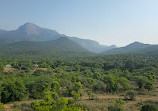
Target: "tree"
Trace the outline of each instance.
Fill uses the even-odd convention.
[[[98,81],[95,82],[92,86],[93,93],[94,92],[105,92],[106,90],[106,88],[104,82],[98,80]]]
[[[73,89],[75,92],[79,92],[80,88],[82,88],[82,86],[81,82],[75,82]]]
[[[60,85],[58,81],[54,81],[51,85],[51,90],[55,92],[58,92],[61,86]]]
[[[50,87],[52,80],[53,79],[47,76],[39,76],[37,80],[29,83],[26,85],[29,90],[30,96],[30,97],[35,99],[39,99],[44,97],[44,92],[50,90]]]
[[[142,76],[137,76],[136,78],[136,82],[139,88],[141,89],[143,86],[144,88],[144,86],[148,80],[146,77]]]
[[[15,81],[10,81],[2,86],[4,86],[4,87],[1,94],[1,102],[3,103],[7,103],[13,101],[17,101],[23,98],[24,96],[25,98],[26,93],[26,89],[23,83],[19,80]]]
[[[66,109],[67,106],[66,105],[68,104],[68,100],[62,97],[62,98],[59,99],[56,104],[58,110],[62,109]]]
[[[148,90],[149,91],[153,89],[154,87],[153,88],[153,83],[152,82],[148,80],[145,84],[144,88]]]
[[[104,80],[103,78],[104,84],[105,82],[107,86],[106,87],[106,91],[112,93],[117,92],[119,88],[119,77],[118,76],[113,74],[111,74],[104,76]]]
[[[80,95],[80,94],[74,91],[72,91],[72,95],[75,102],[75,104],[79,101]]]
[[[120,77],[122,78],[119,78],[119,82],[120,84],[123,88],[124,89],[126,90],[129,89],[130,85],[129,84],[129,80],[124,77]]]

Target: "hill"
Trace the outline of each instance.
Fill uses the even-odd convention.
[[[103,45],[101,45],[97,42],[92,40],[86,39],[82,39],[75,37],[69,37],[70,39],[79,44],[86,49],[92,52],[97,53],[99,53],[112,49],[117,47],[114,45],[109,46]]]
[[[19,57],[17,58],[21,57],[25,58],[26,57],[31,57],[39,58],[37,57],[46,58],[51,58],[56,57],[54,58],[60,57],[58,58],[67,57],[72,57],[72,56],[76,57],[89,56],[94,54],[86,50],[78,44],[77,44],[74,42],[65,37],[60,37],[59,39],[50,41],[22,41],[10,44],[5,46],[1,46],[0,48],[1,52],[1,56],[6,56]]]
[[[103,54],[145,54],[152,55],[156,55],[158,51],[158,45],[156,45],[144,44],[139,42],[135,42],[133,43],[132,43],[124,47],[116,48],[109,50],[104,52]]]

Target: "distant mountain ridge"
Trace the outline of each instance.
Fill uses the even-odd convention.
[[[153,55],[158,54],[158,45],[156,45],[144,44],[139,42],[135,42],[133,43],[132,43],[124,47],[116,48],[103,52],[103,54],[128,54],[126,53],[130,54],[134,54],[132,53],[139,54],[144,54]]]
[[[86,39],[82,39],[75,37],[70,37],[68,38],[75,42],[79,44],[86,49],[92,52],[96,53],[100,53],[105,51],[108,50],[115,48],[117,47],[114,45],[109,46],[103,45],[101,45],[97,42],[92,40]]]
[[[61,34],[54,30],[51,30],[46,28],[42,28],[32,23],[27,23],[23,25],[22,25],[17,29],[16,30],[8,31],[0,29],[0,44],[1,52],[4,53],[14,53],[19,52],[23,53],[31,51],[41,51],[46,53],[49,52],[49,54],[53,54],[65,52],[65,53],[72,52],[72,53],[85,54],[95,53],[100,54],[137,54],[137,53],[141,54],[158,55],[158,45],[142,44],[144,43],[136,42],[132,43],[124,47],[117,47],[114,45],[111,46],[101,45],[97,42],[93,40],[86,39],[82,39],[77,37],[72,37]]]
[[[25,24],[20,26],[17,30],[7,31],[4,30],[0,30],[0,39],[2,44],[0,46],[4,45],[18,42],[23,41],[47,41],[56,40],[60,38],[61,37],[66,37],[78,44],[80,45],[87,50],[94,53],[100,53],[107,50],[114,48],[116,48],[116,46],[109,46],[101,45],[97,42],[92,40],[86,39],[82,39],[74,37],[70,37],[62,34],[59,34],[57,31],[44,28],[42,28],[32,23],[25,23]]]

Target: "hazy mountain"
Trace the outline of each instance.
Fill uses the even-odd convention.
[[[97,53],[99,53],[112,49],[117,47],[114,45],[111,46],[101,45],[97,42],[93,40],[86,39],[82,39],[75,37],[69,37],[70,39],[79,44],[86,49],[92,52]]]
[[[92,40],[86,39],[81,39],[76,37],[72,37],[66,36],[62,34],[59,34],[57,31],[44,28],[42,28],[32,23],[26,23],[18,28],[17,30],[9,31],[0,30],[0,39],[2,44],[0,44],[0,46],[2,46],[8,44],[14,43],[22,41],[48,41],[55,40],[63,36],[68,38],[76,43],[80,45],[87,50],[96,53],[100,53],[107,50],[114,48],[116,48],[117,47],[113,45],[113,46],[100,45],[98,42]]]
[[[0,37],[4,39],[4,38],[7,39],[14,39],[14,41],[44,41],[55,40],[62,36],[62,35],[57,32],[56,31],[44,28],[42,28],[34,24],[30,23],[27,23],[21,26],[16,30],[10,31],[6,31],[4,32],[3,30],[3,33],[0,33]]]
[[[20,56],[40,56],[44,57],[44,58],[49,56],[50,57],[61,57],[66,56],[64,57],[71,56],[81,56],[94,55],[82,47],[78,44],[65,37],[60,37],[59,39],[50,41],[23,41],[7,45],[0,48],[1,52],[1,55],[10,55],[19,57]]]
[[[154,53],[156,53],[158,50],[158,45],[156,45],[144,44],[139,42],[136,42],[132,43],[124,47],[116,48],[109,50],[104,52],[104,54],[116,54],[131,53],[139,53],[148,54],[150,53],[148,52],[152,52],[150,54]]]
[[[0,34],[2,34],[8,31],[0,29]]]

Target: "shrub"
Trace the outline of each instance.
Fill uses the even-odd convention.
[[[0,103],[0,111],[3,111],[3,103]]]
[[[116,104],[108,106],[108,111],[124,111],[124,109],[122,105],[120,104]]]
[[[135,93],[132,91],[128,91],[125,96],[126,99],[135,100]]]
[[[123,104],[126,102],[121,99],[116,99],[114,100],[112,105],[108,106],[108,111],[124,111]]]
[[[88,91],[87,94],[89,97],[90,100],[92,96],[92,91]]]
[[[156,106],[152,105],[146,105],[142,106],[142,107],[140,111],[158,111],[158,108]]]

